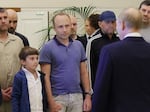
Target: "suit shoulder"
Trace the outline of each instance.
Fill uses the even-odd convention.
[[[104,46],[103,48],[106,49],[110,50],[109,49],[111,50],[109,51],[113,51],[115,48],[115,50],[120,49],[123,44],[123,41],[117,41],[115,42],[114,42]]]
[[[23,34],[16,32],[15,31],[15,35],[19,36],[20,37],[26,38]]]
[[[15,76],[15,78],[20,79],[24,78],[25,76],[25,74],[23,70],[21,70],[17,72]]]

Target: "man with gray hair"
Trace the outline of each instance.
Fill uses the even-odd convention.
[[[150,72],[149,68],[150,64],[150,44],[145,41],[139,32],[140,28],[141,28],[142,18],[141,14],[139,10],[134,8],[128,8],[123,11],[119,16],[117,22],[117,30],[119,34],[119,38],[122,40],[108,45],[102,48],[100,56],[101,60],[98,67],[94,89],[94,92],[92,104],[92,112],[150,112]]]

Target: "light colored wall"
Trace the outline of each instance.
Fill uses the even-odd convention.
[[[78,7],[82,6],[82,7],[91,5],[96,7],[97,12],[100,13],[105,10],[110,10],[114,11],[117,16],[121,10],[128,7],[133,7],[138,8],[138,7],[142,0],[0,0],[0,6],[5,7],[12,7],[13,8],[17,7],[21,8],[22,13],[23,12],[32,11],[40,11],[38,12],[45,11],[49,11],[50,13],[50,14],[59,9],[61,9],[67,7],[74,6]],[[82,34],[84,32],[84,26],[82,25],[80,26],[78,25],[79,28],[78,29],[80,32],[77,33]],[[79,24],[85,22],[78,20]],[[83,32],[81,32],[82,30]]]
[[[123,9],[129,7],[134,7],[138,8],[139,5],[142,0],[0,0],[0,6],[5,7],[20,7],[22,11],[28,11],[47,10],[51,12],[52,12],[60,8],[60,9],[65,7],[74,6],[80,7],[81,6],[86,6],[91,5],[96,7],[99,12],[100,13],[105,10],[113,10],[117,16],[119,12]]]
[[[131,7],[135,7],[139,5],[139,3],[143,0],[0,0],[0,2],[1,6],[6,7],[13,7],[30,8],[47,8],[51,7],[52,8],[59,7],[63,7],[74,6],[72,5],[77,6],[85,6],[90,4],[100,8],[113,8],[117,9],[115,8]]]

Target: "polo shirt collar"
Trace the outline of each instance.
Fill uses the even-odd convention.
[[[55,42],[59,45],[63,45],[64,46],[56,37],[56,34],[54,37]],[[69,38],[69,43],[72,43],[73,41],[73,40],[70,36]]]

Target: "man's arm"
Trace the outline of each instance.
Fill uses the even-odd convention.
[[[111,94],[111,86],[112,86],[111,82],[112,78],[111,76],[113,72],[112,61],[110,56],[110,52],[106,49],[104,49],[104,46],[101,51],[100,58],[98,67],[96,75],[96,78],[94,86],[94,93],[92,99],[92,112],[105,112],[109,111],[109,107]]]
[[[41,70],[44,74],[45,72],[45,85],[48,101],[49,107],[51,112],[57,112],[61,109],[61,105],[60,104],[56,104],[56,103],[53,97],[52,92],[50,78],[51,69],[51,65],[49,64],[41,64]]]
[[[85,62],[81,62],[80,67],[81,80],[82,86],[83,84],[84,93],[89,93],[91,90],[89,77],[87,69],[86,62],[84,61]],[[90,111],[91,109],[91,95],[89,94],[85,94],[85,97],[83,107],[83,111]]]

